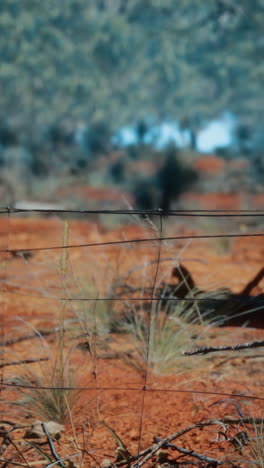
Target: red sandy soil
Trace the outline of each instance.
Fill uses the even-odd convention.
[[[107,202],[112,203],[121,202],[125,198],[131,203],[133,203],[133,199],[131,195],[120,190],[102,187],[85,186],[75,185],[70,186],[58,189],[55,194],[56,198],[70,198],[75,197],[88,201],[92,199],[93,203],[100,202]]]
[[[219,193],[200,193],[190,192],[182,195],[181,200],[182,205],[186,207],[195,206],[195,209],[224,210],[239,210],[254,209],[259,210],[263,209],[264,203],[264,195],[260,194],[252,195],[241,192],[242,193],[229,193],[225,192]]]
[[[207,175],[213,175],[221,173],[225,171],[227,164],[225,160],[214,155],[210,155],[206,156],[201,156],[196,159],[195,160],[193,164],[194,168],[198,171]]]
[[[194,168],[199,172],[207,176],[211,175],[211,176],[223,173],[223,172],[233,170],[246,170],[250,164],[248,160],[244,159],[239,159],[227,161],[222,158],[212,154],[213,155],[206,155],[200,156],[195,159],[193,163]]]
[[[129,270],[139,265],[146,266],[131,273],[129,278],[130,284],[147,286],[171,280],[172,265],[178,260],[190,270],[198,286],[205,290],[227,285],[235,293],[241,291],[263,266],[264,254],[263,238],[246,238],[234,239],[224,247],[218,240],[172,240],[163,242],[160,254],[163,260],[156,271],[157,263],[147,266],[147,262],[157,259],[159,252],[159,241],[88,246],[68,249],[68,264],[60,249],[33,250],[44,247],[55,247],[61,245],[95,244],[132,239],[155,238],[157,232],[150,226],[124,226],[108,231],[95,222],[75,220],[70,221],[68,239],[63,241],[64,223],[57,218],[27,219],[13,216],[0,219],[1,310],[2,332],[7,340],[32,333],[34,329],[50,329],[59,325],[62,311],[66,319],[74,316],[76,305],[74,301],[65,302],[59,299],[83,295],[87,297],[107,297],[111,283]],[[236,404],[248,415],[263,416],[264,393],[263,355],[261,347],[248,355],[224,353],[202,357],[197,356],[186,358],[191,369],[182,374],[177,369],[169,375],[142,375],[113,354],[128,349],[130,345],[125,336],[111,335],[108,340],[98,342],[95,355],[77,349],[72,355],[72,367],[80,370],[77,384],[88,389],[79,392],[77,408],[78,412],[68,421],[60,443],[56,445],[60,455],[77,453],[76,442],[93,453],[85,456],[82,466],[97,466],[105,459],[114,460],[116,443],[108,429],[98,422],[104,420],[119,436],[133,455],[150,445],[154,436],[164,437],[187,426],[202,420],[227,416],[239,417]],[[213,426],[203,430],[197,429],[176,440],[177,445],[214,458],[229,459],[238,457],[229,441],[217,441],[219,426]],[[219,329],[211,328],[208,337],[214,344],[235,344],[264,338],[263,328],[228,327]],[[2,362],[47,356],[47,350],[38,338],[7,345]],[[2,419],[27,424],[33,421],[26,418],[28,411],[25,407],[11,407],[10,401],[19,398],[14,390],[4,386],[1,397]],[[163,229],[166,236],[187,236],[197,232],[192,226],[169,223]],[[13,378],[14,374],[23,375],[24,366],[8,366],[1,369],[3,380]],[[25,462],[11,444],[0,458]],[[22,437],[25,429],[14,431],[14,440],[22,452],[26,449]],[[32,256],[27,258],[5,252],[4,250],[30,249]],[[49,335],[46,340],[51,351],[56,349],[57,343],[54,335]],[[33,450],[24,455],[29,464],[38,458],[37,452]],[[264,293],[263,279],[252,293]],[[29,365],[32,372],[38,374],[41,370],[38,363]],[[72,342],[66,341],[64,350],[70,350]],[[179,456],[179,452],[171,452],[171,459]],[[50,454],[47,444],[42,450]],[[258,395],[262,400],[249,399]],[[82,283],[82,291],[75,286]],[[76,457],[76,466],[81,466]]]

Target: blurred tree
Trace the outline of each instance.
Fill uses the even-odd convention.
[[[175,146],[169,146],[165,149],[153,152],[152,148],[145,145],[143,155],[147,154],[152,154],[152,160],[156,160],[157,164],[157,168],[155,174],[147,176],[139,173],[135,180],[130,180],[131,186],[130,186],[135,202],[135,206],[140,209],[154,209],[161,208],[166,211],[170,209],[173,202],[185,191],[189,190],[191,186],[198,180],[198,173],[190,166],[183,163],[179,153]]]
[[[184,191],[188,190],[193,183],[197,180],[198,176],[195,170],[189,167],[186,167],[179,161],[177,151],[174,147],[172,147],[167,149],[165,159],[162,166],[157,174],[157,185],[160,189],[161,193],[160,205],[158,206],[164,210],[170,210],[172,201],[178,198]]]
[[[125,176],[125,162],[120,159],[119,159],[112,164],[109,169],[109,172],[112,179],[116,184],[121,184],[124,182]]]
[[[19,131],[21,141],[37,138],[37,134],[57,122],[67,121],[72,123],[74,129],[77,122],[83,121],[94,127],[99,122],[106,122],[110,133],[122,126],[150,115],[158,122],[170,118],[187,122],[193,136],[193,147],[197,130],[210,119],[227,110],[235,113],[243,125],[260,128],[263,124],[263,96],[264,66],[263,61],[264,43],[263,39],[264,7],[263,0],[204,0],[165,0],[65,0],[61,3],[50,0],[6,0],[0,3],[1,56],[0,81],[2,92],[0,96],[0,120]]]

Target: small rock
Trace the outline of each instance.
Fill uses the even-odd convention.
[[[38,439],[43,437],[46,436],[42,426],[42,421],[35,421],[31,426],[26,432],[24,436],[24,438],[29,439]],[[50,436],[54,439],[59,440],[61,436],[61,432],[65,429],[63,425],[60,424],[53,421],[48,421],[50,422],[45,422],[45,425]]]

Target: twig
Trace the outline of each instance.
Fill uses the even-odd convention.
[[[1,419],[0,422],[2,424],[7,424],[13,427],[11,429],[10,431],[14,431],[14,430],[27,427],[29,425],[22,424],[18,424],[12,421],[8,420]]]
[[[9,464],[13,465],[17,467],[23,467],[28,468],[28,465],[19,463],[20,462],[14,462],[10,459],[9,461],[9,459],[5,460],[4,459],[0,459],[0,462],[2,462],[5,464],[1,467],[4,468],[4,467],[6,468],[8,465]]]
[[[240,359],[243,357],[240,355],[235,355],[227,357],[226,358],[214,364],[214,369],[221,367],[221,366],[229,361],[236,359]],[[247,356],[247,360],[251,359],[262,358],[263,360],[263,354],[252,354],[254,355],[249,355]]]
[[[11,443],[11,437],[9,433],[9,431],[0,429],[0,438],[1,436],[3,440],[0,449],[0,455],[2,456]]]
[[[212,425],[224,425],[224,426],[228,424],[233,425],[242,423],[247,424],[264,424],[264,418],[241,418],[225,417],[221,419],[212,419],[200,422],[192,425],[180,431],[174,433],[157,443],[140,452],[137,456],[133,456],[126,462],[115,463],[116,467],[120,467],[135,460],[137,461],[130,468],[139,468],[142,466],[160,449],[177,438],[196,428],[201,428]]]
[[[264,340],[259,340],[261,341],[255,341],[246,343],[242,343],[237,345],[232,346],[232,345],[225,346],[207,347],[202,347],[192,351],[187,351],[183,353],[184,355],[189,356],[193,355],[202,354],[202,355],[207,354],[211,352],[228,351],[234,351],[246,349],[251,349],[255,348],[262,347],[264,346]]]
[[[3,439],[0,450],[0,455],[2,456],[7,448],[11,445],[14,447],[21,457],[22,459],[25,463],[25,465],[20,465],[22,466],[26,466],[29,468],[30,468],[23,454],[19,448],[14,442],[12,439],[11,435],[10,435],[13,429],[11,428],[9,431],[0,429],[0,437],[4,438]]]
[[[56,465],[57,464],[61,464],[59,465],[65,467],[65,465],[63,463],[63,461],[66,461],[71,458],[78,456],[79,454],[75,453],[77,454],[68,455],[67,457],[61,458],[45,466],[45,468],[50,468]]]
[[[5,346],[9,346],[23,341],[32,339],[36,338],[40,338],[39,337],[36,333],[32,333],[30,334],[29,334],[21,336],[15,338],[11,338],[4,341],[1,341],[0,344],[1,347]],[[47,336],[55,333],[58,331],[57,327],[51,330],[39,330],[39,333],[43,336]]]
[[[0,347],[9,346],[23,341],[32,339],[37,338],[39,338],[39,335],[43,336],[48,336],[54,334],[55,334],[60,330],[59,327],[55,327],[51,329],[40,329],[39,328],[38,333],[32,333],[14,338],[10,338],[5,340],[6,341],[0,341]],[[69,328],[65,328],[65,332],[71,330],[70,326]]]
[[[50,359],[47,357],[42,357],[44,358],[27,359],[19,361],[14,361],[2,363],[0,365],[0,369],[7,366],[17,365],[28,364],[37,362],[46,361]]]
[[[131,468],[139,468],[147,462],[151,458],[152,458],[155,453],[166,444],[192,430],[199,427],[199,428],[204,426],[216,424],[221,424],[221,420],[211,420],[207,421],[201,422],[190,426],[180,431],[174,433],[159,442],[144,450],[139,453],[134,459],[136,458],[137,462],[132,465]],[[121,464],[115,464],[118,466],[122,466],[124,463]],[[128,461],[133,461],[132,459]]]
[[[65,468],[65,466],[62,460],[64,460],[59,457],[54,446],[53,441],[51,437],[47,427],[45,423],[43,422],[42,421],[41,425],[44,433],[46,434],[49,446],[52,454],[56,461],[55,462],[55,463],[50,464],[47,466],[52,466],[56,464],[60,465],[63,468]]]
[[[237,401],[233,398],[228,398],[230,399],[225,399],[219,400],[208,406],[211,407],[224,403],[228,403],[228,402],[234,405],[237,410],[238,414],[241,418],[246,418],[246,417],[240,406]]]
[[[172,448],[186,455],[189,455],[199,459],[200,460],[205,461],[219,465],[224,463],[226,461],[222,461],[222,462],[216,459],[211,458],[204,455],[199,454],[191,450],[185,449],[181,447],[175,445],[171,443],[167,443],[162,447],[167,448]],[[160,442],[164,439],[161,439],[157,437],[153,438],[156,442]]]
[[[252,290],[255,286],[256,287],[263,278],[264,276],[264,266],[255,276],[243,289],[241,292],[241,295],[249,295]]]

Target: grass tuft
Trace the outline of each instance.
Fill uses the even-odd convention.
[[[264,422],[262,421],[259,425],[253,422],[253,431],[249,438],[247,449],[246,460],[247,464],[253,465],[260,468],[264,468]]]
[[[193,305],[188,302],[189,308],[181,300],[176,302],[167,299],[164,306],[164,300],[152,301],[149,308],[145,309],[145,304],[141,304],[140,309],[134,304],[129,303],[125,321],[123,322],[124,331],[130,334],[134,348],[132,353],[131,358],[125,357],[125,361],[141,372],[145,372],[147,366],[154,374],[167,374],[173,371],[187,371],[193,367],[193,360],[186,360],[182,352],[199,342],[205,337],[207,328],[206,324],[201,325],[200,320],[200,314],[196,313],[197,304]]]
[[[14,404],[24,407],[30,416],[40,418],[45,421],[54,421],[62,424],[66,422],[70,416],[69,412],[74,412],[78,399],[79,390],[69,390],[69,388],[74,388],[78,385],[77,376],[77,371],[72,368],[70,360],[70,352],[66,353],[63,344],[63,335],[60,330],[58,338],[58,346],[56,351],[52,352],[49,345],[43,337],[40,337],[43,348],[48,351],[49,357],[48,361],[38,363],[39,367],[33,371],[31,365],[23,364],[23,375],[13,378],[12,382],[17,385],[16,389],[20,397]]]

